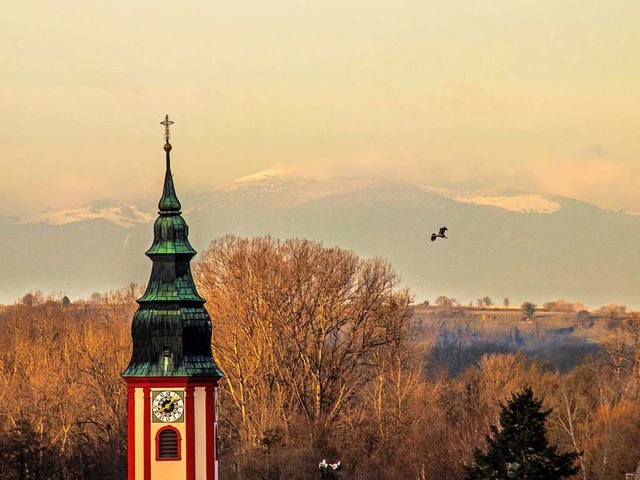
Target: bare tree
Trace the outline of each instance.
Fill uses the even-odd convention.
[[[441,307],[445,307],[450,308],[459,305],[458,301],[455,298],[443,296],[438,296],[435,301],[435,305]]]
[[[233,415],[240,418],[237,435],[245,445],[264,442],[267,434],[279,425],[288,426],[294,417],[304,418],[314,435],[321,435],[341,414],[363,388],[375,379],[382,359],[397,352],[404,339],[409,310],[410,295],[406,290],[398,288],[399,279],[386,261],[379,259],[361,260],[352,252],[305,240],[278,241],[269,237],[246,239],[227,236],[213,242],[193,270],[201,291],[208,299],[207,306],[215,324],[213,346],[216,357],[226,375],[224,385],[232,402]]]

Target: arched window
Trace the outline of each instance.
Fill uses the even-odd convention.
[[[181,439],[180,432],[175,428],[171,426],[166,426],[158,431],[156,437],[156,460],[181,460]]]

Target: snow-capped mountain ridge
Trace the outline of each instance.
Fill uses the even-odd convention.
[[[267,189],[271,191],[283,192],[304,186],[304,194],[307,199],[317,198],[386,186],[400,186],[408,188],[416,188],[432,194],[442,196],[458,202],[484,206],[501,208],[509,211],[523,213],[555,213],[561,208],[560,197],[551,196],[532,192],[489,190],[457,190],[418,184],[395,182],[366,178],[355,178],[345,177],[329,178],[297,176],[278,169],[270,169],[235,180],[228,188],[234,189],[243,188]]]
[[[179,187],[177,191],[184,207],[183,214],[190,227],[190,242],[201,253],[213,239],[228,233],[244,237],[270,235],[280,238],[306,238],[356,251],[362,257],[386,257],[420,301],[446,295],[467,303],[487,294],[496,300],[509,297],[513,305],[523,301],[542,302],[561,298],[597,306],[608,303],[639,305],[640,281],[640,217],[601,208],[573,199],[520,192],[455,191],[410,184],[357,178],[313,178],[280,175],[264,176],[196,193]],[[36,288],[46,291],[65,291],[71,298],[119,287],[133,281],[143,283],[148,280],[149,262],[144,253],[152,243],[156,198],[127,206],[104,201],[80,208],[48,213],[20,221],[6,217],[0,230],[0,263],[0,302],[11,301]],[[447,240],[431,242],[428,237],[441,226],[449,227]]]
[[[194,205],[184,202],[187,206],[185,213],[207,206],[224,198],[237,196],[240,192],[247,196],[255,196],[257,201],[261,200],[265,194],[271,196],[272,206],[286,206],[314,201],[331,196],[350,194],[360,191],[368,191],[378,188],[390,188],[413,189],[449,199],[457,202],[489,207],[495,207],[518,213],[554,213],[561,209],[561,198],[527,192],[486,190],[472,191],[446,189],[437,187],[364,178],[316,178],[291,175],[279,170],[267,170],[237,179],[228,184],[195,194],[189,192],[179,195],[185,199],[196,198],[198,203]],[[60,225],[89,220],[102,219],[123,227],[151,222],[156,212],[150,213],[144,210],[146,205],[117,205],[113,202],[98,201],[92,204],[71,209],[56,211],[48,211],[21,219],[21,223],[35,223],[44,222],[53,225]]]

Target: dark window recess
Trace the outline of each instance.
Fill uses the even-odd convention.
[[[163,368],[166,371],[170,369],[171,367],[172,354],[170,345],[165,345],[163,349],[163,356],[162,360]]]
[[[178,442],[179,440],[176,431],[169,429],[167,429],[160,432],[158,442],[158,458],[167,459],[177,459],[179,450]]]

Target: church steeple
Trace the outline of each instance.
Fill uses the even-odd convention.
[[[155,222],[153,243],[146,254],[152,261],[151,275],[145,293],[138,301],[139,307],[133,317],[132,328],[133,349],[130,362],[123,374],[127,387],[128,480],[218,480],[216,442],[217,434],[217,386],[222,374],[213,358],[211,346],[212,324],[204,305],[205,301],[197,292],[190,269],[190,262],[196,253],[188,241],[188,227],[181,214],[181,206],[175,191],[170,162],[169,126],[174,123],[164,116],[166,169],[162,195],[158,205],[158,217]]]
[[[211,346],[211,336],[212,328],[210,318],[204,306],[205,301],[197,292],[190,269],[190,261],[196,253],[188,241],[188,226],[181,214],[181,205],[176,194],[171,171],[170,159],[169,126],[174,123],[167,116],[161,124],[165,126],[166,171],[162,195],[158,205],[159,215],[154,224],[154,240],[146,254],[153,262],[151,276],[145,293],[138,301],[139,307],[134,316],[132,326],[133,351],[130,363],[124,373],[123,377],[178,376],[189,377],[193,376],[222,377],[221,373],[212,357]]]

